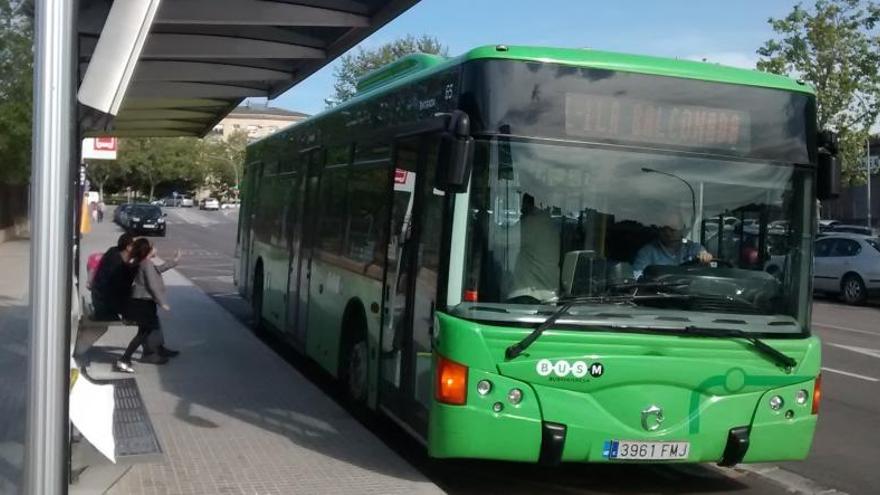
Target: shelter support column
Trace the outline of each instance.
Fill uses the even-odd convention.
[[[67,407],[69,372],[69,341],[71,278],[73,200],[71,193],[73,140],[77,133],[74,123],[75,59],[76,33],[75,24],[78,2],[70,0],[35,0],[34,112],[31,193],[31,228],[29,385],[24,480],[25,493],[45,495],[64,494],[67,490],[68,420]]]

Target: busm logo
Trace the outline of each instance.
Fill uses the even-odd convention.
[[[588,374],[595,378],[601,377],[604,373],[604,367],[601,363],[597,362],[588,365],[586,362],[580,360],[572,362],[565,360],[561,360],[554,362],[548,359],[542,359],[537,362],[536,367],[536,372],[543,377],[548,377],[553,381],[564,381],[559,379],[569,376],[579,379],[583,378]],[[567,382],[573,380],[563,380]]]

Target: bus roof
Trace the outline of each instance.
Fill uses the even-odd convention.
[[[301,122],[289,125],[279,132],[257,140],[253,144],[273,137],[294,126],[316,121],[329,114],[367,99],[403,86],[463,63],[476,60],[501,59],[603,69],[643,74],[683,78],[713,82],[744,85],[810,94],[814,94],[813,88],[809,85],[791,78],[761,71],[737,68],[706,62],[612,52],[589,49],[496,45],[487,45],[472,49],[457,57],[444,58],[439,56],[420,54],[409,55],[365,75],[358,81],[360,89],[352,98],[335,107],[330,108]]]
[[[756,70],[742,69],[706,62],[611,52],[588,49],[581,49],[499,45],[478,47],[460,56],[458,62],[482,59],[506,59],[558,64],[654,75],[694,79],[715,82],[754,86],[813,94],[814,90],[811,86],[787,77]]]
[[[814,94],[813,88],[807,84],[788,77],[761,71],[737,68],[706,62],[585,49],[521,46],[492,45],[475,48],[457,57],[445,59],[435,55],[417,54],[409,55],[365,75],[358,82],[358,92],[353,99],[372,94],[377,90],[385,90],[410,83],[420,78],[472,60],[501,59],[603,69],[626,72],[692,79],[714,82],[752,86]]]

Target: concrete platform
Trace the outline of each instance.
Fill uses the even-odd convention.
[[[167,345],[181,351],[181,355],[162,367],[134,361],[136,381],[165,454],[162,460],[128,466],[95,465],[84,472],[80,480],[87,485],[113,471],[119,476],[106,491],[113,494],[319,494],[398,494],[443,493],[251,333],[244,326],[175,270],[165,273],[172,310],[160,313]],[[110,363],[119,356],[134,332],[129,329],[107,331],[90,352],[90,374],[94,379],[132,377],[111,372]],[[107,223],[97,226],[84,240],[83,254],[101,250],[115,242],[118,231]]]

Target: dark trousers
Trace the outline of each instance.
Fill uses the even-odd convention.
[[[126,363],[130,362],[133,354],[137,349],[138,347],[143,346],[143,355],[147,355],[156,351],[150,349],[149,341],[150,334],[155,332],[155,330],[147,326],[140,326],[139,324],[137,333],[135,336],[130,342],[123,355],[120,360]]]
[[[157,306],[155,302],[151,300],[135,299],[130,299],[126,314],[127,318],[135,322],[138,327],[138,332],[129,344],[124,353],[121,360],[129,363],[133,354],[138,348],[142,346],[144,356],[154,353],[164,343],[160,331],[160,326],[157,311]]]

